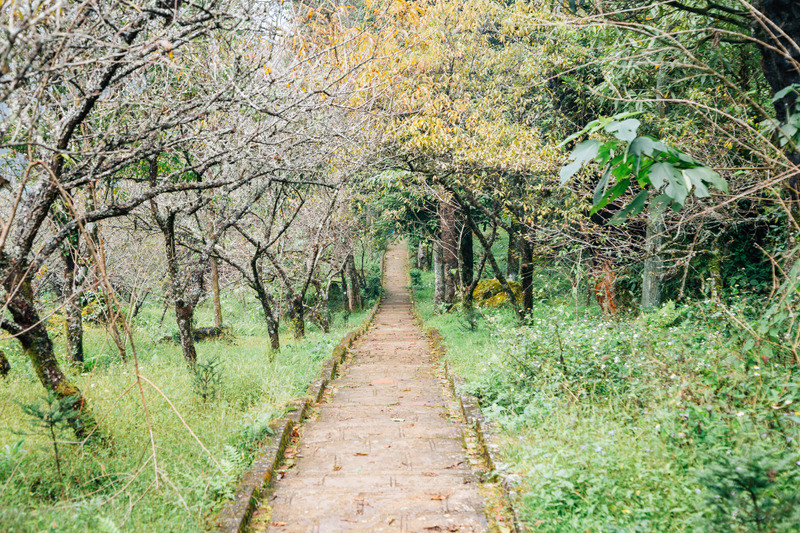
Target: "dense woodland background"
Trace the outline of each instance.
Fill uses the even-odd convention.
[[[425,320],[443,331],[451,361],[498,425],[496,439],[506,460],[494,474],[510,485],[523,527],[532,531],[794,531],[798,530],[800,306],[800,3],[790,0],[615,1],[365,0],[352,4],[222,0],[147,0],[123,1],[11,0],[0,4],[0,299],[0,529],[14,531],[205,530],[289,400],[301,394],[334,344],[380,295],[380,256],[388,241],[408,240],[411,284]]]

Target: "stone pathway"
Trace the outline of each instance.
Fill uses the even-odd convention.
[[[332,396],[319,407],[319,416],[305,426],[298,446],[295,464],[277,484],[268,502],[272,509],[269,531],[326,533],[339,531],[424,533],[440,531],[482,532],[487,530],[482,499],[464,450],[460,425],[449,417],[442,383],[432,362],[427,341],[412,317],[405,272],[406,248],[403,244],[391,247],[387,253],[385,282],[387,294],[374,326],[352,349],[352,361],[340,371],[340,377],[331,383]]]

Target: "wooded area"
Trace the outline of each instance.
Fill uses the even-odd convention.
[[[523,529],[555,531],[794,531],[798,526],[800,356],[800,3],[795,1],[449,0],[365,0],[351,4],[249,0],[10,0],[0,4],[0,273],[3,308],[0,325],[0,530],[202,530],[210,523],[287,402],[315,378],[322,356],[380,294],[380,254],[390,240],[404,238],[410,243],[411,283],[425,319],[443,330],[454,363],[499,426],[509,467],[498,474],[515,486]]]

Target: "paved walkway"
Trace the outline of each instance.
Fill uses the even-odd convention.
[[[336,531],[425,533],[439,531],[483,532],[487,530],[480,493],[465,456],[459,424],[450,418],[443,394],[443,386],[432,363],[428,344],[412,317],[405,273],[406,245],[394,245],[387,253],[385,282],[387,294],[374,326],[354,347],[352,361],[332,384],[332,398],[320,406],[318,418],[307,423],[299,443],[296,463],[277,484],[269,503],[272,508],[270,531],[327,533]]]

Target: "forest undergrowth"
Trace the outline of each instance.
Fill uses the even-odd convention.
[[[427,324],[441,330],[447,346],[447,358],[456,373],[466,378],[466,391],[478,397],[486,414],[501,427],[496,437],[502,459],[497,472],[510,481],[518,514],[527,531],[583,531],[796,531],[800,518],[798,427],[800,420],[800,384],[782,363],[750,361],[743,355],[740,324],[729,319],[733,312],[746,321],[748,309],[745,302],[724,304],[710,299],[677,305],[671,301],[648,313],[610,317],[584,300],[576,307],[570,287],[542,269],[534,277],[537,299],[531,315],[519,327],[510,308],[478,309],[472,320],[460,309],[434,314],[431,272],[414,273],[419,309]]]
[[[126,531],[205,531],[216,510],[232,495],[237,478],[250,466],[257,444],[270,434],[269,422],[282,416],[287,401],[303,395],[309,382],[317,377],[322,362],[345,333],[359,325],[367,313],[334,314],[329,334],[311,327],[303,340],[293,342],[288,331],[280,331],[286,343],[277,354],[270,355],[268,331],[256,301],[234,292],[222,300],[226,313],[226,336],[199,344],[199,363],[189,372],[179,344],[167,340],[175,334],[174,320],[161,321],[162,305],[146,305],[141,309],[133,329],[141,375],[151,383],[143,381],[144,402],[136,384],[133,362],[123,363],[105,328],[98,325],[85,328],[86,372],[69,371],[102,420],[112,446],[81,446],[59,420],[59,405],[42,392],[35,375],[14,341],[1,345],[15,369],[0,386],[0,530],[9,532]],[[213,323],[213,309],[207,304],[198,309],[198,325]],[[26,405],[48,416],[55,431],[53,439],[39,416],[24,413]],[[56,337],[56,353],[63,353],[62,338]],[[56,440],[57,459],[52,441]]]

